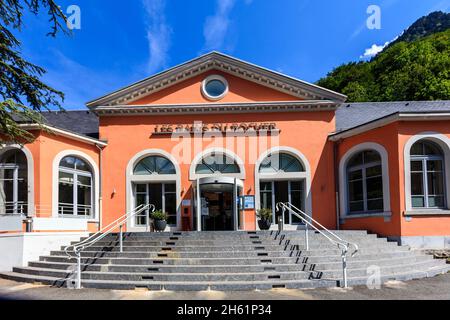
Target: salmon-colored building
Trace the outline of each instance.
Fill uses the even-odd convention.
[[[48,122],[47,131],[27,122],[21,125],[35,135],[35,141],[21,146],[2,141],[0,153],[0,246],[16,245],[22,252],[41,244],[59,245],[86,232],[98,230],[142,204],[152,204],[168,214],[166,230],[258,230],[257,209],[272,209],[273,229],[282,217],[285,229],[302,229],[301,221],[287,212],[283,218],[275,209],[278,202],[290,202],[330,229],[363,229],[418,247],[450,247],[450,101],[429,102],[347,103],[344,95],[214,52],[160,73],[88,103],[89,111],[43,113]],[[148,231],[146,214],[128,220],[127,231]]]

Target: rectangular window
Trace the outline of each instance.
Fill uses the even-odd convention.
[[[417,157],[413,160],[411,160],[411,202],[412,208],[441,208],[445,207],[445,187],[444,180],[443,161],[434,157],[429,157],[425,156],[423,157]]]
[[[59,200],[58,211],[60,215],[74,215],[74,174],[61,171],[59,173]]]
[[[272,198],[272,182],[261,182],[260,185],[260,208],[262,208],[273,209]]]
[[[176,184],[174,183],[153,183],[149,184],[135,184],[136,207],[143,204],[144,205],[151,204],[155,205],[155,210],[161,210],[167,213],[168,215],[167,223],[176,227],[177,223]],[[144,212],[136,217],[136,226],[147,226],[147,220],[148,212]]]
[[[268,181],[260,182],[260,208],[272,208],[275,214],[274,223],[279,219],[281,212],[277,212],[275,209],[275,205],[280,202],[286,203],[289,202],[300,210],[305,211],[305,180],[297,180],[295,181]],[[284,220],[286,224],[298,224],[302,223],[301,219],[292,214],[286,210]]]
[[[348,194],[349,214],[363,213],[368,212],[381,212],[384,210],[383,191],[383,185],[382,168],[381,164],[375,164],[371,163],[363,166],[359,166],[355,169],[351,169],[348,173]]]

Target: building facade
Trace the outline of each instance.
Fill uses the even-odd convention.
[[[275,210],[278,202],[290,202],[330,229],[363,229],[415,246],[449,247],[450,238],[450,101],[345,104],[346,96],[218,53],[213,52],[87,103],[89,111],[73,111],[44,114],[48,122],[45,130],[29,122],[21,125],[35,135],[35,142],[18,145],[3,141],[0,156],[0,245],[39,243],[36,237],[55,244],[79,235],[98,230],[140,205],[150,203],[168,214],[168,230],[258,230],[257,209],[272,209],[273,229],[281,217],[287,229],[302,229],[299,219],[287,214],[283,217]],[[127,231],[148,231],[147,216],[143,214],[127,222]]]

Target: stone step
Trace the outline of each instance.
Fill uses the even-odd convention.
[[[195,266],[171,265],[153,266],[131,265],[106,265],[92,264],[90,265],[82,265],[83,272],[95,272],[138,273],[152,273],[175,274],[184,273],[195,274],[199,273],[203,274],[248,273],[269,273],[271,274],[283,272],[300,273],[309,273],[312,278],[334,279],[340,279],[342,276],[342,264],[335,264],[335,269],[323,271],[319,271],[310,270],[310,266],[300,264],[294,265],[278,265],[264,266],[260,265],[232,266]],[[412,270],[428,271],[426,270],[437,267],[445,267],[450,271],[450,266],[439,260],[429,260],[425,261],[406,264],[398,264],[379,266],[382,275],[385,275]],[[75,264],[51,262],[32,262],[29,266],[34,268],[71,271],[75,269]],[[357,277],[368,276],[368,267],[373,267],[373,265],[368,265],[362,268],[352,268],[352,266],[348,266],[348,277]]]
[[[404,272],[400,272],[392,274],[386,275],[382,275],[380,282],[383,283],[390,281],[408,281],[416,279],[430,278],[442,274],[444,274],[450,271],[450,267],[444,266],[437,266],[424,270],[419,270]],[[370,284],[368,277],[352,277],[354,278],[349,278],[348,283],[349,286],[360,286]],[[336,280],[339,287],[342,280]]]
[[[311,273],[307,272],[298,271],[292,272],[279,272],[229,273],[172,273],[150,272],[141,273],[119,272],[104,272],[86,271],[82,273],[82,279],[97,280],[116,280],[139,281],[162,281],[166,282],[193,281],[199,282],[210,281],[254,281],[277,280],[291,280],[308,279]],[[74,273],[63,270],[38,268],[34,267],[18,267],[13,269],[13,272],[24,274],[42,276],[65,278],[74,277]]]
[[[242,282],[240,281],[212,281],[198,282],[182,281],[178,282],[136,281],[110,280],[83,280],[82,284],[84,288],[110,289],[123,290],[132,290],[138,288],[145,288],[149,290],[194,291],[208,290],[219,291],[257,290],[268,290],[276,288],[297,289],[328,287],[340,286],[341,279],[337,280],[302,280],[277,280],[255,281]],[[0,273],[1,278],[17,281],[35,283],[39,283],[61,287],[66,287],[68,282],[72,282],[73,287],[73,280],[63,279],[55,277],[31,275],[13,272]],[[392,280],[404,281],[426,277],[430,277],[447,272],[449,268],[435,267],[425,271],[401,272],[383,276],[383,274],[380,279],[382,283]],[[368,277],[348,277],[348,283],[350,286],[363,285],[367,285]]]
[[[405,265],[405,264],[377,266],[382,276],[386,276],[392,274],[404,272],[417,271],[426,271],[434,268],[447,266],[442,261],[434,260],[428,260],[426,261],[418,262]],[[340,269],[314,272],[312,274],[313,278],[330,279],[340,279],[342,276],[342,265]],[[374,272],[375,269],[366,267],[364,268],[350,268],[348,271],[348,276],[353,277],[367,277]],[[450,270],[450,264],[447,268]],[[369,270],[371,272],[369,275]]]
[[[132,281],[108,280],[86,280],[82,282],[84,288],[110,289],[121,290],[133,290],[137,288],[145,288],[149,290],[190,291],[204,291],[208,290],[217,291],[229,291],[268,290],[276,288],[296,289],[300,289],[324,287],[332,287],[336,286],[336,281],[322,280],[305,280],[278,280],[256,281],[243,282],[235,281],[213,281],[198,283],[200,282],[189,282],[185,281],[179,282]],[[0,273],[1,278],[17,281],[35,283],[40,283],[60,287],[66,287],[68,282],[73,282],[73,280],[61,279],[57,277],[53,277],[30,275],[12,272]]]
[[[283,246],[275,245],[261,245],[239,246],[230,247],[226,246],[178,246],[162,247],[164,246],[131,246],[123,245],[123,252],[142,252],[167,253],[174,252],[178,253],[203,252],[219,252],[223,255],[223,252],[244,252],[277,251],[290,251],[294,250],[299,251],[304,255],[312,256],[323,255],[340,255],[342,251],[338,249],[320,248],[308,251],[303,249],[299,250],[297,246],[287,245]],[[410,251],[409,247],[403,246],[399,246],[395,247],[366,247],[359,250],[357,254],[363,254],[389,252],[408,252]],[[87,248],[86,251],[109,252],[120,252],[120,246],[93,246]],[[65,246],[60,249],[64,250]]]
[[[401,264],[407,266],[413,263],[429,261],[433,261],[433,256],[416,255],[411,257],[389,258],[384,259],[364,260],[348,260],[347,267],[350,269],[355,269],[366,268],[372,266],[380,266],[378,267],[393,265],[399,265]],[[342,268],[342,262],[336,261],[331,262],[309,263],[310,267],[309,270],[321,271],[336,270]]]
[[[305,247],[305,241],[289,240],[259,240],[243,241],[236,239],[228,241],[216,240],[180,240],[168,241],[146,240],[139,239],[137,240],[131,240],[125,239],[122,245],[129,246],[207,246],[224,246],[225,244],[228,246],[257,245],[298,245],[303,248]],[[361,248],[365,247],[382,246],[396,247],[398,245],[393,242],[388,242],[384,239],[379,238],[377,239],[360,241],[356,244]],[[319,247],[336,247],[336,245],[325,239],[324,240],[312,241],[309,242],[310,247],[314,248]],[[107,240],[103,239],[94,243],[95,246],[104,246],[119,245],[119,240]],[[77,242],[73,242],[72,244],[77,244]]]
[[[278,236],[283,235],[287,236],[302,235],[306,234],[304,230],[290,231],[286,230],[281,232],[273,230],[274,231],[204,231],[200,233],[196,231],[183,232],[124,232],[123,234],[127,236],[146,237],[152,236],[159,237],[193,237],[197,238],[220,237],[226,237],[249,236],[257,235],[260,236]],[[368,234],[367,231],[361,230],[350,231],[344,230],[337,231],[331,231],[341,237],[347,236],[348,237],[354,237],[377,236],[374,234]],[[309,234],[319,234],[317,231],[309,230]],[[108,235],[109,236],[116,236],[120,234],[115,232]],[[91,237],[94,234],[90,234]]]
[[[86,250],[81,252],[81,257],[95,257],[114,258],[118,257],[129,258],[140,258],[155,259],[162,258],[160,259],[169,258],[183,258],[187,259],[196,258],[222,258],[225,254],[219,251],[187,252],[168,251],[150,252],[140,251],[136,252],[130,251],[121,252],[115,251],[96,251],[89,248]],[[301,254],[297,251],[283,251],[285,250],[269,251],[254,250],[252,251],[233,251],[227,252],[226,256],[229,258],[246,258],[269,257],[295,257]],[[49,254],[53,256],[66,256],[66,251],[53,251]]]
[[[186,258],[181,259],[177,258],[134,258],[122,257],[112,258],[114,257],[106,258],[102,257],[90,258],[86,257],[81,259],[83,263],[114,264],[128,264],[149,265],[172,264],[176,265],[180,264],[187,265],[245,265],[252,264],[250,265],[259,264],[297,264],[302,259],[299,257],[249,257],[244,259],[242,258],[229,258],[225,257],[219,258],[194,258],[190,259]],[[63,262],[73,260],[65,256],[41,256],[39,261],[48,261]]]
[[[157,252],[136,252],[128,251],[124,252],[94,251],[89,248],[81,253],[81,257],[122,258],[163,259],[161,260],[172,259],[201,259],[206,258],[210,259],[219,258],[223,258],[224,254],[220,251],[206,252],[179,252],[175,251]],[[309,263],[317,263],[333,261],[340,261],[341,257],[340,253],[325,255],[308,255],[296,250],[260,251],[233,251],[226,254],[227,258],[261,258],[268,257],[272,258],[295,257],[302,257],[304,262],[306,258]],[[408,257],[419,255],[419,253],[411,251],[387,251],[385,252],[369,253],[365,254],[361,253],[353,257],[348,256],[349,261],[369,260],[393,258]],[[51,256],[67,256],[65,251],[52,251]]]
[[[238,240],[247,239],[281,239],[285,238],[294,239],[304,239],[307,234],[303,231],[299,232],[294,232],[290,234],[269,233],[255,234],[249,234],[242,232],[227,235],[214,233],[212,234],[202,234],[204,233],[185,235],[175,235],[164,233],[123,233],[123,239],[143,239],[150,240],[148,239],[163,240],[179,240],[183,239],[190,240],[227,240],[240,239]],[[379,237],[374,234],[363,234],[359,235],[353,234],[343,234],[338,236],[343,240],[356,240],[375,239]],[[307,236],[312,239],[327,239],[322,234],[310,231]],[[110,234],[103,237],[105,239],[118,239],[120,235],[113,233],[115,234]],[[80,239],[83,240],[88,239],[85,237]]]
[[[306,267],[302,264],[280,264],[264,265],[260,264],[252,265],[207,265],[201,266],[193,265],[143,265],[97,264],[82,264],[82,270],[91,271],[116,272],[152,272],[175,273],[233,273],[270,272],[286,272],[290,271],[297,272],[301,272]],[[72,270],[77,265],[73,262],[56,262],[38,261],[36,262],[30,262],[29,266],[33,267],[64,270]]]
[[[254,257],[238,258],[234,257],[206,258],[181,258],[167,257],[147,258],[141,257],[137,258],[121,256],[117,257],[90,257],[86,256],[82,258],[83,263],[112,264],[152,265],[190,265],[194,266],[203,265],[233,265],[276,264],[306,264],[314,266],[316,270],[324,270],[333,269],[334,264],[341,264],[341,259],[339,255],[332,258],[325,256],[323,260],[317,257],[309,257],[305,256],[293,257],[285,257],[281,256],[271,257]],[[374,256],[370,255],[366,256],[357,256],[353,258],[348,257],[348,265],[351,266],[372,264],[381,265],[389,264],[392,261],[403,261],[405,264],[421,260],[430,260],[434,257],[429,256],[412,253],[412,254],[405,256],[394,257],[387,255]],[[40,261],[58,262],[73,261],[73,260],[64,255],[59,256],[52,255],[48,256],[41,256]]]

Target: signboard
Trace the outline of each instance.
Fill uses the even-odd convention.
[[[249,123],[217,123],[211,124],[199,123],[195,123],[191,125],[187,124],[178,124],[156,125],[153,134],[161,134],[184,133],[195,133],[218,132],[225,133],[229,132],[233,132],[237,133],[242,132],[258,132],[263,131],[270,132],[278,130],[276,123],[260,123],[253,122]]]
[[[253,195],[245,195],[247,196],[243,196],[244,204],[244,210],[248,210],[255,209],[255,196]]]

